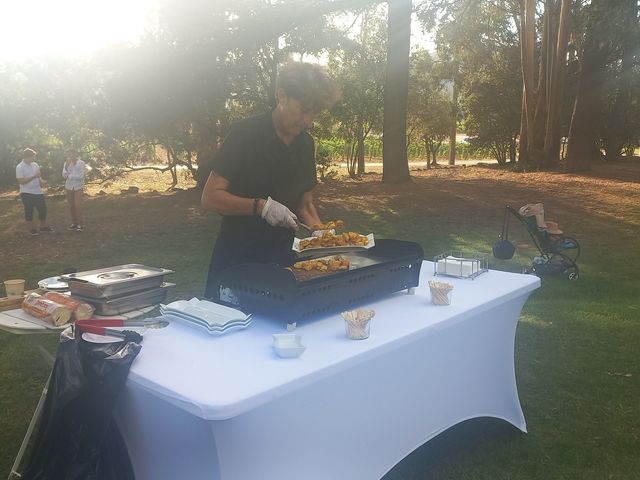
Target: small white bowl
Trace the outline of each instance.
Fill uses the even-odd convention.
[[[300,335],[293,333],[284,333],[280,334],[273,334],[274,348],[278,355],[283,358],[293,358],[298,357],[305,351],[306,347],[302,344]]]

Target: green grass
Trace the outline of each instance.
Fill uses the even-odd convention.
[[[475,419],[453,427],[413,452],[385,476],[384,480],[452,479],[461,480],[566,479],[595,480],[640,479],[640,319],[638,270],[640,245],[637,235],[640,213],[637,208],[619,219],[590,208],[576,209],[576,217],[569,216],[574,201],[582,197],[584,185],[557,198],[557,211],[564,213],[562,220],[583,245],[580,278],[574,282],[561,277],[543,279],[542,287],[531,296],[522,313],[516,339],[516,369],[518,388],[529,431],[526,436],[505,422],[494,419]],[[166,267],[176,271],[166,279],[177,284],[170,298],[188,298],[202,293],[209,258],[219,220],[216,216],[199,212],[197,192],[179,192],[173,195],[148,194],[93,197],[87,203],[87,230],[81,234],[63,231],[66,211],[62,199],[49,199],[52,223],[62,229],[50,236],[28,237],[19,228],[21,205],[8,196],[0,197],[0,243],[3,247],[0,278],[24,277],[32,288],[38,280],[73,266],[83,270],[131,262]],[[349,227],[362,232],[374,231],[376,236],[417,241],[423,245],[427,259],[449,248],[489,252],[500,230],[502,196],[508,199],[513,185],[496,182],[493,202],[484,207],[476,187],[467,185],[469,196],[462,199],[459,192],[443,193],[445,201],[423,205],[403,197],[403,187],[382,191],[371,181],[369,190],[356,184],[322,187],[319,196],[324,219],[343,218]],[[7,475],[50,368],[35,349],[41,343],[54,352],[56,336],[21,336],[0,332],[0,474]],[[491,260],[491,268],[520,272],[536,253],[524,231],[515,224],[511,236],[519,249],[512,261]],[[359,210],[339,201],[359,188],[368,195]],[[414,185],[415,190],[424,187],[424,195],[441,186],[431,179]]]

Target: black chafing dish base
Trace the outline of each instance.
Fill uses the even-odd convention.
[[[372,249],[355,252],[346,252],[338,254],[350,261],[350,269],[346,271],[320,273],[310,278],[297,278],[288,265],[250,263],[230,267],[221,273],[220,289],[221,295],[220,302],[243,311],[280,319],[289,324],[352,309],[393,293],[418,286],[420,269],[424,256],[422,248],[418,243],[389,239],[380,239]],[[317,253],[307,258],[319,258],[328,254]]]

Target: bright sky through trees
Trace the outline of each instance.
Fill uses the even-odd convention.
[[[51,56],[71,58],[88,54],[97,49],[103,48],[115,43],[134,43],[153,22],[156,0],[0,0],[0,14],[3,26],[0,30],[0,62],[7,61],[13,62]],[[412,44],[431,46],[427,37],[422,34],[418,23],[414,22],[412,29]]]
[[[12,61],[52,55],[72,57],[85,54],[113,43],[126,42],[134,42],[143,33],[151,18],[154,0],[0,0],[0,15],[2,19],[2,28],[0,28],[0,61]]]

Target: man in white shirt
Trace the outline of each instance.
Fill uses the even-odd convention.
[[[41,174],[39,165],[35,162],[36,152],[30,148],[26,148],[23,152],[23,159],[16,167],[16,175],[19,185],[21,198],[24,205],[25,213],[25,219],[29,228],[31,235],[37,235],[41,232],[50,232],[53,230],[46,224],[47,211],[42,186]],[[35,208],[38,213],[38,218],[40,226],[39,232],[33,218],[33,211]]]

